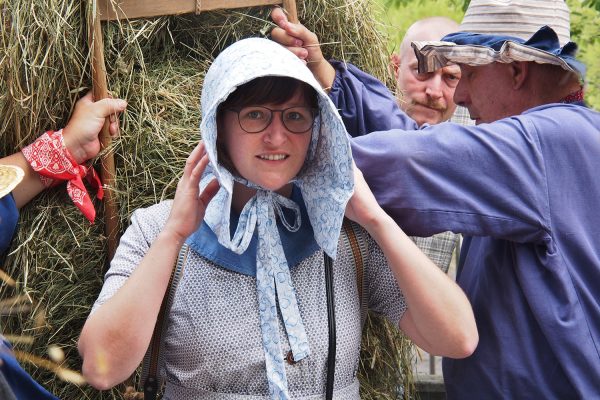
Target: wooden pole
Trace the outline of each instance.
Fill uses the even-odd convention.
[[[295,0],[283,0],[282,2],[284,10],[287,12],[288,20],[293,23],[297,23],[299,22],[298,18],[296,2]]]
[[[114,189],[115,175],[115,170],[114,155],[111,149],[101,159],[101,169],[100,174],[105,187],[104,207],[105,211],[105,234],[107,238],[108,262],[113,258],[116,249],[119,221],[118,216],[116,198]],[[108,97],[107,83],[101,26],[97,7],[93,10],[92,23],[93,27],[90,31],[90,42],[92,45],[92,69],[93,95],[95,102]],[[100,138],[102,149],[109,147],[112,141],[109,130],[109,119],[107,118],[101,131]],[[92,0],[92,6],[96,7],[96,2]]]

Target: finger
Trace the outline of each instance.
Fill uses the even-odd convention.
[[[204,189],[199,197],[199,201],[201,201],[205,208],[212,199],[218,192],[220,187],[219,183],[217,179],[213,179]]]
[[[296,37],[289,35],[287,31],[279,27],[274,27],[271,31],[270,35],[272,40],[282,45],[287,47],[291,46],[296,47],[303,47],[303,41]]]
[[[274,7],[271,12],[271,17],[272,21],[282,28],[284,28],[288,21],[287,17],[285,13],[281,7]]]
[[[280,27],[283,30],[295,37],[302,40],[304,38],[299,35],[305,35],[310,32],[303,25],[299,23],[294,23],[289,21],[283,9],[279,7],[275,7],[271,13],[271,17],[274,23]]]
[[[105,98],[94,103],[94,107],[100,117],[108,117],[112,114],[123,112],[127,108],[127,103],[125,100],[119,99]]]
[[[112,114],[109,118],[110,123],[109,126],[109,131],[110,135],[114,138],[119,136],[120,131],[119,122],[117,118],[116,119],[116,115]]]
[[[187,177],[191,176],[195,168],[202,158],[204,153],[204,147],[203,143],[198,143],[196,147],[192,151],[186,160],[186,163],[184,169],[184,175],[182,179],[186,179]]]
[[[209,162],[209,158],[207,154],[204,154],[198,163],[197,163],[192,171],[191,176],[191,180],[192,184],[198,184],[202,175],[203,174],[205,169]]]
[[[297,47],[288,47],[288,50],[292,52],[294,54],[300,59],[306,62],[308,58],[309,53],[308,52],[305,48]]]
[[[300,45],[317,44],[318,40],[317,36],[300,23],[294,23],[288,22],[284,24],[284,26],[280,27],[287,35],[299,41],[296,45]]]
[[[93,101],[93,93],[90,89],[84,96],[77,101],[79,102],[88,103],[92,103]]]

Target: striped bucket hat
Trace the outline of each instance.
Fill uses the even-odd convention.
[[[413,42],[412,45],[415,50],[421,72],[430,72],[449,64],[483,65],[495,62],[509,63],[516,61],[529,61],[560,66],[566,70],[577,73],[583,80],[585,73],[585,65],[576,59],[577,45],[570,41],[570,12],[564,0],[472,0],[466,12],[459,31],[445,36],[441,41]]]
[[[0,199],[9,193],[21,182],[24,177],[24,171],[20,168],[16,166],[10,165],[0,165]]]

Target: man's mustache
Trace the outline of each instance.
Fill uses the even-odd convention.
[[[412,106],[419,105],[432,109],[440,111],[444,111],[448,108],[441,103],[441,102],[433,100],[422,101],[414,100],[414,99],[410,101],[410,105]]]

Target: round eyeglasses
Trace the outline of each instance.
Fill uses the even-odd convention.
[[[241,108],[230,108],[226,110],[237,114],[240,127],[247,133],[258,133],[264,130],[271,124],[274,112],[279,112],[282,123],[286,129],[293,133],[299,134],[307,132],[312,128],[315,118],[319,110],[308,107],[291,107],[284,109],[276,110],[260,106],[248,106]]]

